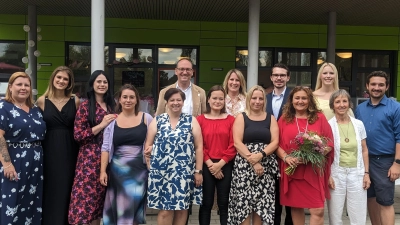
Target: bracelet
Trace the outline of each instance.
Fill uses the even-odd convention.
[[[290,156],[289,154],[286,154],[284,158],[283,159],[283,160],[286,164],[286,158]]]
[[[366,170],[365,174],[369,174],[368,170],[367,172]]]
[[[12,164],[11,161],[9,165],[5,167],[3,165],[3,169],[5,169],[9,168]]]

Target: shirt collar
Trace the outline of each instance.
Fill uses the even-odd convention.
[[[376,105],[378,105],[382,104],[383,105],[387,105],[389,99],[385,96],[387,95],[384,95],[380,102]],[[371,99],[369,99],[368,102],[369,105],[374,106],[371,102]]]
[[[285,88],[281,94],[278,96],[285,96],[284,95],[287,88],[285,85]],[[278,95],[275,94],[275,90],[273,90],[272,95],[277,97]]]
[[[184,92],[185,92],[191,88],[192,86],[192,85],[191,81],[187,89],[183,90],[180,86],[179,88],[178,81],[176,84],[176,88],[177,88],[183,91]]]

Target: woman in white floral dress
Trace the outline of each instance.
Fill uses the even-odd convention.
[[[32,96],[31,81],[28,75],[22,72],[16,72],[10,78],[5,100],[0,100],[0,159],[2,166],[0,170],[0,193],[1,197],[0,206],[0,224],[27,225],[31,225],[41,224],[42,202],[43,176],[43,155],[41,143],[45,135],[46,126],[39,108],[34,106]]]

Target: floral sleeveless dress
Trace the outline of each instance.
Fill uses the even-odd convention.
[[[200,205],[202,200],[202,187],[196,188],[194,182],[195,158],[194,139],[192,131],[192,116],[187,114],[182,113],[177,124],[175,129],[172,129],[168,114],[164,113],[156,117],[157,125],[157,133],[154,141],[151,159],[148,186],[148,207],[151,208],[166,210],[184,210],[189,208],[190,203]]]

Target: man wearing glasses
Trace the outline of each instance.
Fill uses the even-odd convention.
[[[182,111],[184,113],[190,114],[196,117],[197,116],[202,114],[206,109],[206,98],[205,91],[201,88],[190,81],[193,75],[193,65],[190,59],[186,58],[178,60],[175,70],[175,74],[177,77],[177,82],[162,89],[159,94],[157,109],[155,114],[159,115],[166,112],[164,97],[166,91],[171,88],[177,88],[181,90],[185,93],[186,99],[183,106]]]
[[[291,90],[287,87],[287,83],[290,79],[290,73],[289,69],[286,65],[281,63],[276,63],[272,69],[272,73],[270,78],[273,84],[274,88],[272,92],[267,95],[267,107],[266,109],[268,113],[273,114],[277,121],[281,117],[283,108],[283,107],[286,102],[288,97]],[[281,219],[282,207],[280,204],[280,192],[279,177],[277,177],[276,187],[275,192],[276,190],[275,205],[275,218],[274,225],[281,225]],[[291,214],[291,208],[287,206],[285,208],[286,212],[286,216],[284,224],[287,225],[293,225]]]

